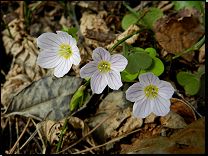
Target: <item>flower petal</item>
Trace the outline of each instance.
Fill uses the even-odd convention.
[[[139,77],[140,82],[145,84],[148,85],[152,84],[153,85],[157,86],[160,82],[159,78],[152,73],[150,72],[146,72],[148,73],[141,74]]]
[[[172,96],[174,92],[174,88],[171,84],[171,83],[161,80],[159,84],[157,86],[158,90],[158,94],[164,98],[166,99],[170,99]]]
[[[109,87],[114,90],[118,90],[123,84],[121,81],[121,79],[120,72],[118,71],[111,70],[107,75],[106,73],[108,84]]]
[[[123,56],[119,54],[115,54],[111,56],[109,63],[111,63],[111,69],[119,71],[123,71],[126,67],[126,66],[128,63],[127,59]]]
[[[73,62],[71,62],[75,65],[78,65],[80,63],[81,59],[78,47],[76,45],[72,50],[73,53],[71,57],[72,57]]]
[[[54,75],[59,78],[59,77],[63,77],[66,73],[68,73],[71,68],[72,64],[70,61],[70,59],[62,59],[62,60],[59,64],[59,65],[54,68]]]
[[[40,35],[37,39],[37,43],[38,47],[42,49],[53,50],[55,51],[59,49],[61,47],[59,46],[63,44],[62,43],[60,39],[57,34],[48,32],[49,33],[44,33]]]
[[[92,61],[90,62],[84,66],[80,69],[80,76],[83,78],[88,78],[92,77],[92,75],[96,72],[94,71],[98,71],[97,65],[98,66],[97,62],[93,61]]]
[[[127,91],[126,89],[126,99],[132,102],[139,101],[137,100],[141,100],[145,97],[145,93],[144,91],[145,87],[141,82],[137,82],[139,83],[136,83],[129,87]]]
[[[56,31],[58,36],[62,43],[62,45],[69,45],[71,40],[72,36],[70,35],[66,32],[60,31]]]
[[[164,97],[159,96],[158,97],[153,99],[153,113],[158,116],[164,116],[169,113],[170,109],[170,100],[166,99],[162,98]]]
[[[99,47],[94,50],[93,51],[92,57],[93,59],[94,60],[98,62],[101,62],[103,60],[108,62],[109,61],[111,56],[109,52],[103,48],[101,47]]]
[[[105,88],[107,85],[107,83],[106,78],[104,74],[102,75],[98,69],[97,71],[95,71],[91,78],[90,84],[91,86],[92,92],[98,94],[102,93],[102,92]]]
[[[61,62],[62,58],[60,57],[59,56],[56,52],[52,52],[44,50],[42,51],[38,54],[37,61],[37,63],[40,67],[45,68],[53,68],[59,64]]]
[[[151,107],[151,100],[146,98],[142,98],[144,99],[135,102],[133,106],[133,116],[136,118],[145,118],[152,112]]]

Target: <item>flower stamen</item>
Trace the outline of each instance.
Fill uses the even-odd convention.
[[[147,98],[154,97],[152,98],[156,98],[158,94],[158,88],[152,85],[148,85],[145,89],[144,91]]]
[[[59,56],[63,56],[66,60],[67,59],[73,54],[72,49],[69,45],[61,45],[59,51],[57,52],[61,55]]]
[[[111,70],[110,66],[111,68],[111,64],[105,61],[104,61],[100,62],[100,64],[98,66],[98,68],[101,73],[105,73],[110,71]]]

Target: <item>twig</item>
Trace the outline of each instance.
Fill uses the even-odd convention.
[[[71,154],[78,154],[92,150],[106,145],[110,143],[114,142],[121,139],[122,138],[123,138],[129,135],[130,134],[131,134],[138,131],[143,130],[140,128],[136,130],[123,135],[119,137],[113,139],[101,145],[96,146],[91,148],[89,148],[85,150],[74,153]]]
[[[19,142],[26,130],[29,125],[30,121],[30,118],[29,118],[27,123],[20,136],[14,145],[12,149],[11,149],[9,154],[12,154],[16,148],[17,143]]]
[[[19,133],[18,122],[18,118],[17,117],[15,118],[16,122],[16,127],[17,139],[17,141],[19,137]],[[20,152],[19,145],[19,141],[17,144],[17,154],[21,153]]]
[[[137,23],[147,14],[145,13],[152,12],[151,10],[145,10],[144,14],[141,16],[140,17],[136,22]]]
[[[38,147],[42,154],[42,150],[40,145],[37,139],[34,137],[37,133],[36,131],[36,133],[32,133],[27,129],[26,128],[27,134],[28,132],[30,136],[34,136],[32,137],[31,137],[35,142],[36,143]],[[21,146],[20,151],[30,140],[29,139]],[[25,127],[27,125],[23,122],[22,122]]]
[[[9,116],[9,126],[10,138],[10,143],[9,144],[11,148],[12,145],[12,133],[11,122],[11,118]]]
[[[186,100],[182,94],[180,94],[176,89],[175,91],[179,97],[180,96],[193,110],[200,116],[198,117],[202,118],[203,117],[193,106],[193,105]]]
[[[68,149],[79,143],[79,142],[83,140],[90,134],[94,131],[107,120],[120,110],[119,108],[118,110],[113,113],[105,119],[95,127],[89,132],[87,133],[89,134],[87,134],[71,145],[63,150],[57,153],[57,154],[63,152]]]
[[[175,59],[193,50],[199,50],[205,42],[205,34],[204,36],[200,41],[190,48],[179,54],[173,57],[166,60],[165,61],[165,62],[169,62],[171,59]]]

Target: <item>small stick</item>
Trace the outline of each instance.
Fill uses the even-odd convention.
[[[19,142],[26,130],[29,125],[30,121],[30,117],[24,129],[23,130],[23,131],[18,139],[14,145],[12,149],[11,149],[9,154],[12,154],[16,148],[17,143]]]
[[[92,150],[106,145],[113,142],[120,140],[120,139],[125,137],[128,136],[128,135],[138,131],[142,130],[140,127],[139,129],[132,131],[126,134],[123,134],[123,135],[113,139],[103,144],[93,147],[89,148],[85,150],[84,150],[74,153],[71,154],[78,154]]]
[[[145,10],[144,14],[141,16],[140,17],[136,22],[137,23],[147,14],[145,13],[152,12],[151,10]]]
[[[121,109],[119,109],[105,119],[99,124],[95,127],[89,132],[87,133],[89,134],[87,134],[71,145],[63,150],[57,153],[57,154],[63,152],[68,149],[72,147],[77,144],[84,139],[90,134],[94,131],[108,119],[111,117]]]
[[[18,141],[19,135],[18,122],[18,118],[17,117],[15,118],[16,122],[16,127],[17,139]],[[21,153],[20,152],[19,145],[19,141],[17,144],[17,154]]]

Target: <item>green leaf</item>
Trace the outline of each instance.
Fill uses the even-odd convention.
[[[153,25],[156,21],[159,18],[163,17],[163,13],[160,9],[153,7],[149,7],[151,8],[147,8],[153,12],[150,12],[146,13],[146,15],[138,22],[140,22],[145,25],[147,25],[147,28],[153,29]],[[143,15],[146,10],[141,10],[143,11],[138,12],[138,17],[133,13],[132,13],[125,15],[123,19],[122,20],[121,25],[124,30],[127,30],[132,24],[136,23],[136,22],[141,15]]]
[[[131,45],[127,43],[126,44],[126,45],[128,49],[129,50],[134,53],[135,52],[146,52],[143,50],[138,50],[134,47]],[[142,49],[142,48],[141,47],[141,49]]]
[[[68,31],[69,31],[75,34],[77,31],[78,33],[78,28],[74,27],[70,27],[69,29],[68,27]]]
[[[76,35],[74,34],[76,33],[74,33],[69,30],[66,32],[77,40],[75,41],[78,41],[78,39]]]
[[[160,9],[153,7],[149,7],[151,8],[147,8],[153,12],[149,12],[139,21],[142,23],[146,25],[147,25],[148,28],[153,29],[153,25],[157,20],[158,19],[162,17],[163,17],[163,13]],[[140,14],[141,15],[143,15],[145,11],[146,10],[142,10]]]
[[[152,58],[155,57],[157,52],[156,51],[154,48],[146,48],[145,51],[147,51]]]
[[[132,74],[137,74],[135,73],[139,72],[140,69],[146,69],[151,65],[152,61],[152,59],[147,53],[143,52],[134,52],[136,53],[132,53],[127,57],[128,63],[128,65],[126,67],[126,71]]]
[[[206,94],[205,93],[205,72],[200,78],[200,82],[202,93]]]
[[[188,9],[190,7],[196,6],[197,10],[200,10],[200,6],[199,2],[205,2],[203,1],[172,1],[172,2],[174,5],[174,10],[177,11],[181,9],[181,8],[185,6],[185,9]]]
[[[142,48],[138,47],[134,47],[136,50],[141,51],[146,51]]]
[[[63,24],[62,25],[63,30],[67,32],[68,28]]]
[[[164,72],[164,65],[162,61],[158,58],[156,57],[152,57],[153,60],[151,66],[145,70],[147,71],[145,72],[152,72],[154,75],[159,76]]]
[[[90,94],[86,89],[84,92],[83,104],[85,104],[88,100],[90,98]],[[81,107],[80,104],[79,107]]]
[[[140,75],[147,72],[146,70],[140,70],[140,71],[138,75],[138,79]]]
[[[124,81],[129,82],[131,82],[137,77],[138,73],[134,74],[131,74],[129,73],[125,70],[124,69],[121,73],[121,77]]]
[[[127,30],[132,24],[136,23],[136,22],[138,18],[137,15],[136,17],[134,13],[130,13],[130,14],[125,15],[122,20],[121,23],[122,28],[125,30]],[[139,14],[140,13],[137,13],[139,17],[140,17]]]
[[[80,86],[80,88],[78,90],[73,96],[71,100],[69,108],[71,109],[69,110],[73,110],[79,103],[79,106],[82,106],[84,95],[84,91],[86,87],[87,86],[82,86],[84,85]]]
[[[180,85],[184,87],[185,91],[187,92],[187,94],[191,95],[195,95],[199,90],[199,79],[194,74],[185,72],[179,72],[177,75],[177,80]]]
[[[128,56],[128,49],[125,41],[123,44],[123,55],[126,59]]]

